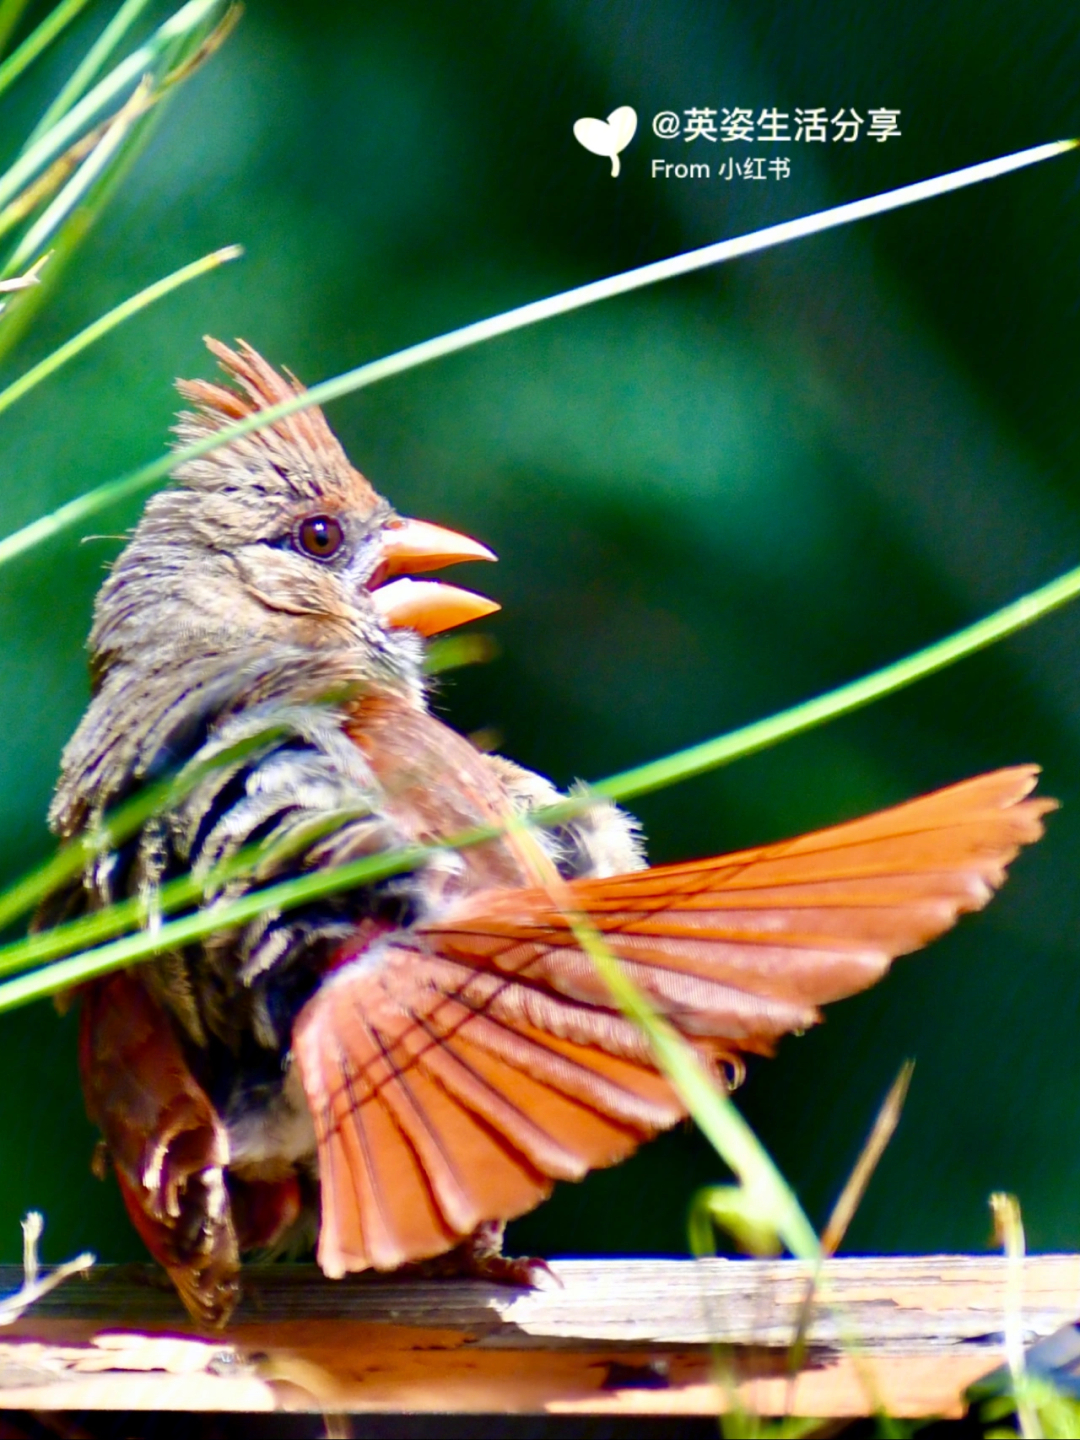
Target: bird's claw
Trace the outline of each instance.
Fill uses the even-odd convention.
[[[481,1280],[493,1284],[532,1289],[562,1288],[562,1282],[542,1257],[509,1257],[502,1253],[504,1226],[503,1222],[488,1222],[478,1227],[465,1241],[442,1255],[404,1267],[404,1271],[429,1277]]]

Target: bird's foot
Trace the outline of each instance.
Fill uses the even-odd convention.
[[[495,1284],[533,1289],[561,1287],[561,1282],[544,1259],[537,1257],[510,1257],[501,1253],[505,1226],[503,1222],[488,1222],[478,1227],[465,1241],[442,1255],[404,1267],[404,1272],[430,1277],[480,1280]]]
[[[561,1288],[562,1283],[542,1257],[511,1257],[496,1253],[488,1255],[476,1255],[469,1257],[461,1269],[456,1272],[464,1278],[477,1279],[500,1285],[534,1289]]]

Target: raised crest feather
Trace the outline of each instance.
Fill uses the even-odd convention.
[[[230,443],[228,454],[234,458],[261,458],[272,464],[300,497],[323,498],[374,508],[380,499],[368,481],[350,462],[319,407],[313,406],[272,422],[269,426]],[[203,338],[230,383],[225,385],[211,381],[178,379],[175,386],[182,397],[198,408],[180,414],[175,430],[179,447],[201,440],[246,418],[304,393],[305,387],[289,372],[279,373],[248,344],[238,339],[236,350],[209,336]],[[225,467],[202,461],[191,462],[178,468],[175,477],[196,488],[215,488]],[[209,461],[220,462],[221,457],[210,451]]]

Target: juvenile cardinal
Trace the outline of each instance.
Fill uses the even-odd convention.
[[[153,497],[98,596],[90,642],[94,697],[64,756],[50,823],[65,840],[87,829],[133,790],[193,759],[207,763],[195,787],[45,909],[39,925],[155,888],[188,870],[202,875],[261,841],[258,873],[217,885],[212,904],[264,883],[489,824],[503,834],[471,849],[440,849],[411,873],[254,920],[83,988],[79,1059],[86,1101],[136,1227],[200,1323],[223,1324],[236,1300],[241,1253],[309,1234],[328,1277],[446,1257],[446,1268],[504,1279],[528,1278],[528,1264],[501,1257],[502,1223],[540,1203],[554,1184],[615,1163],[685,1114],[639,1030],[619,1013],[566,915],[585,915],[654,1006],[720,1075],[744,1052],[769,1053],[779,1035],[815,1024],[819,1006],[870,986],[899,954],[918,948],[988,901],[1020,846],[1038,839],[1049,801],[1030,798],[1036,767],[1003,769],[870,817],[781,844],[694,862],[647,869],[634,821],[602,802],[557,827],[522,831],[519,818],[560,798],[548,780],[476,748],[429,712],[422,677],[424,638],[499,608],[472,592],[412,576],[492,553],[450,530],[399,516],[350,463],[318,409],[309,409],[177,467],[174,485]],[[180,443],[196,441],[299,391],[249,347],[207,342],[231,383],[181,382]]]

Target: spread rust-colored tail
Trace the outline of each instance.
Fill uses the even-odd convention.
[[[477,892],[415,931],[415,945],[399,939],[342,966],[305,1006],[294,1029],[294,1056],[316,1124],[322,1197],[319,1261],[330,1276],[371,1267],[389,1269],[448,1250],[486,1221],[508,1219],[537,1205],[555,1181],[615,1163],[685,1113],[682,1103],[657,1070],[642,1034],[618,1012],[559,903],[543,888]],[[817,1023],[819,1005],[855,993],[880,979],[895,956],[919,948],[990,899],[1021,845],[1037,840],[1053,801],[1030,798],[1038,768],[1025,766],[994,772],[857,821],[754,850],[565,886],[565,902],[589,920],[650,1002],[709,1058],[769,1052],[779,1035]]]

